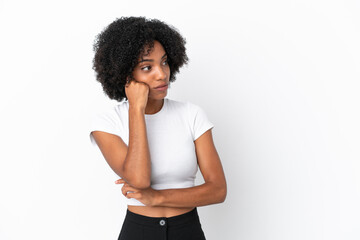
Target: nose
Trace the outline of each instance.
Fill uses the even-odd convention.
[[[166,76],[166,73],[164,69],[160,66],[160,67],[157,68],[157,76],[156,74],[157,80],[165,80]]]

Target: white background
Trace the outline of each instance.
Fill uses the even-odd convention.
[[[190,101],[201,106],[215,125],[213,132],[215,144],[223,164],[228,184],[228,194],[225,203],[197,208],[207,240],[228,239],[257,240],[351,240],[360,239],[360,126],[359,102],[360,81],[360,3],[355,0],[258,1],[8,1],[0,1],[0,66],[1,70],[0,103],[1,116],[0,187],[0,240],[27,239],[45,240],[82,239],[117,239],[126,210],[120,186],[113,184],[117,177],[106,163],[98,149],[91,147],[88,129],[89,118],[94,112],[117,103],[105,96],[92,71],[92,46],[95,36],[109,23],[121,16],[142,16],[159,19],[176,27],[186,39],[189,64],[183,68],[168,92],[167,98]],[[196,184],[203,183],[200,174]]]

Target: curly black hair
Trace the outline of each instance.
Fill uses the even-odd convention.
[[[147,19],[144,17],[122,17],[117,19],[107,26],[101,33],[96,36],[93,47],[95,54],[93,61],[93,68],[96,73],[96,80],[101,83],[104,92],[109,98],[121,102],[125,97],[126,101],[125,86],[128,76],[131,82],[133,78],[132,72],[138,63],[138,59],[148,54],[154,46],[154,40],[159,41],[163,46],[168,58],[168,62],[170,69],[170,76],[169,81],[174,82],[176,78],[176,74],[183,65],[188,63],[189,60],[187,56],[185,47],[186,41],[180,34],[176,28],[161,21],[156,19]],[[146,47],[150,47],[146,54],[145,52]]]

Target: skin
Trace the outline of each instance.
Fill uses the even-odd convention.
[[[139,62],[133,71],[134,80],[130,81],[130,83],[126,85],[125,91],[128,98],[129,104],[139,108],[145,108],[145,114],[152,114],[156,113],[161,110],[163,103],[164,99],[167,94],[167,90],[161,91],[154,88],[164,84],[169,84],[170,72],[170,68],[167,62],[167,58],[166,53],[162,45],[158,41],[154,41],[154,47],[148,56],[144,56],[138,59],[138,63]]]
[[[122,194],[128,198],[135,198],[147,206],[134,206],[128,205],[128,209],[135,213],[147,216],[156,217],[170,217],[189,212],[197,206],[202,206],[224,202],[226,195],[226,182],[221,162],[213,141],[211,129],[201,136],[194,142],[200,171],[204,177],[205,183],[201,185],[189,188],[178,189],[155,190],[150,187],[146,188],[135,188],[122,179],[115,181],[116,184],[123,184],[122,189]],[[135,68],[133,72],[134,79],[127,84],[125,89],[130,105],[133,109],[141,109],[146,114],[154,114],[161,110],[164,99],[167,94],[167,90],[161,91],[154,89],[158,86],[164,84],[169,84],[170,70],[166,60],[166,53],[160,42],[154,41],[154,47],[150,54],[139,59],[139,63]],[[143,60],[153,60],[147,61],[140,62]]]

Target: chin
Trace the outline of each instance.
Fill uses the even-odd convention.
[[[148,97],[155,100],[160,100],[164,99],[167,95],[167,92],[159,94],[158,94],[155,96]]]

